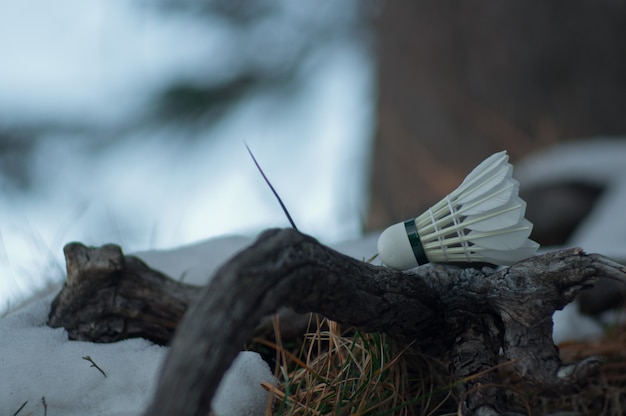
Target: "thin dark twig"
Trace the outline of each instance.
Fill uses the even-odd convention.
[[[44,408],[44,416],[47,416],[47,408],[48,408],[47,404],[45,400],[45,395],[43,398],[42,396],[42,400],[41,398]]]
[[[283,211],[287,217],[292,227],[296,230],[298,229],[288,211],[282,200],[273,186],[263,171],[252,152],[247,143],[244,143],[248,152],[252,158],[257,168],[275,196],[279,203]]]
[[[99,372],[103,374],[104,377],[107,377],[107,375],[93,360],[90,356],[84,356],[81,358],[91,363],[91,367],[95,367]]]
[[[25,407],[28,402],[29,401],[25,401],[17,410],[13,415],[13,416],[17,416],[20,411]]]

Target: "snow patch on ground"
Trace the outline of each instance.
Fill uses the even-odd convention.
[[[65,329],[51,329],[46,323],[54,293],[31,301],[0,319],[0,414],[13,414],[26,401],[22,414],[43,414],[43,397],[48,407],[48,414],[62,414],[66,416],[100,415],[115,416],[138,416],[144,410],[156,386],[160,367],[168,349],[142,339],[133,339],[109,344],[69,341]],[[237,252],[252,242],[252,237],[231,236],[213,239],[171,250],[148,251],[134,254],[152,267],[174,277],[182,277],[186,283],[206,284],[217,268]],[[276,383],[267,363],[255,352],[241,352],[225,375],[212,403],[218,416],[254,416],[263,414],[269,394],[259,385],[262,381]],[[376,234],[363,239],[337,244],[335,248],[358,259],[369,257],[375,252]],[[108,376],[103,375],[85,359],[88,355]]]
[[[156,250],[133,253],[132,255],[138,257],[153,268],[160,271],[174,279],[180,280],[190,284],[206,285],[216,270],[236,253],[252,243],[252,238],[241,236],[230,236],[216,239],[210,239],[169,250]]]
[[[0,414],[12,415],[26,402],[20,414],[44,414],[44,401],[49,414],[61,414],[65,416],[101,415],[114,416],[136,416],[142,414],[152,396],[158,379],[160,366],[168,349],[154,344],[144,339],[132,339],[109,344],[100,344],[68,340],[66,331],[45,326],[53,295],[32,302],[0,320],[0,408]],[[226,373],[214,399],[214,409],[218,416],[251,416],[262,415],[268,400],[268,393],[261,386],[261,382],[275,383],[276,379],[271,373],[268,365],[256,352],[241,352]],[[89,357],[106,373],[106,377],[88,361],[84,357]]]
[[[158,366],[167,350],[142,339],[133,339],[111,344],[98,344],[68,340],[65,329],[53,329],[45,325],[53,296],[46,296],[3,318],[0,325],[0,414],[13,414],[26,401],[22,414],[43,414],[43,397],[48,407],[48,414],[61,414],[69,416],[97,415],[126,416],[137,415],[145,407],[156,382]],[[88,355],[106,373],[107,378],[83,358]]]
[[[213,410],[217,416],[264,416],[269,396],[264,389],[260,388],[261,382],[268,382],[275,385],[278,381],[272,375],[268,364],[261,359],[258,353],[243,350],[236,358],[221,382],[212,403]]]

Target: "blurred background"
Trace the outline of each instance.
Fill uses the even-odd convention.
[[[41,0],[0,1],[0,312],[46,285],[63,279],[62,245],[73,240],[96,246],[114,241],[127,252],[173,247],[224,234],[254,235],[265,228],[289,226],[287,220],[244,149],[247,143],[281,196],[299,228],[327,243],[352,239],[416,215],[456,187],[473,167],[496,150],[508,149],[513,164],[557,148],[567,141],[623,144],[626,101],[626,3],[612,0],[461,2],[356,0],[301,2],[285,0],[63,0],[52,3]],[[546,245],[565,244],[578,223],[588,214],[605,188],[606,179],[542,181],[536,178],[522,189],[529,204],[529,219],[536,223],[534,238]],[[626,153],[611,151],[614,166],[626,165]]]

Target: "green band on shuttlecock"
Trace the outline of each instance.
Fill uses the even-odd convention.
[[[422,265],[428,263],[429,261],[427,257],[422,244],[416,227],[415,220],[411,219],[404,222],[405,227],[410,243],[418,265]]]

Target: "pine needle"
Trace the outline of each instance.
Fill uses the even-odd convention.
[[[262,169],[256,159],[247,143],[244,143],[248,152],[253,160],[257,168],[267,184],[270,188],[280,205],[291,225],[295,230],[299,230],[298,229],[288,211],[282,200]]]
[[[28,402],[29,401],[25,401],[17,410],[13,415],[13,416],[17,416],[20,411],[25,407]]]

